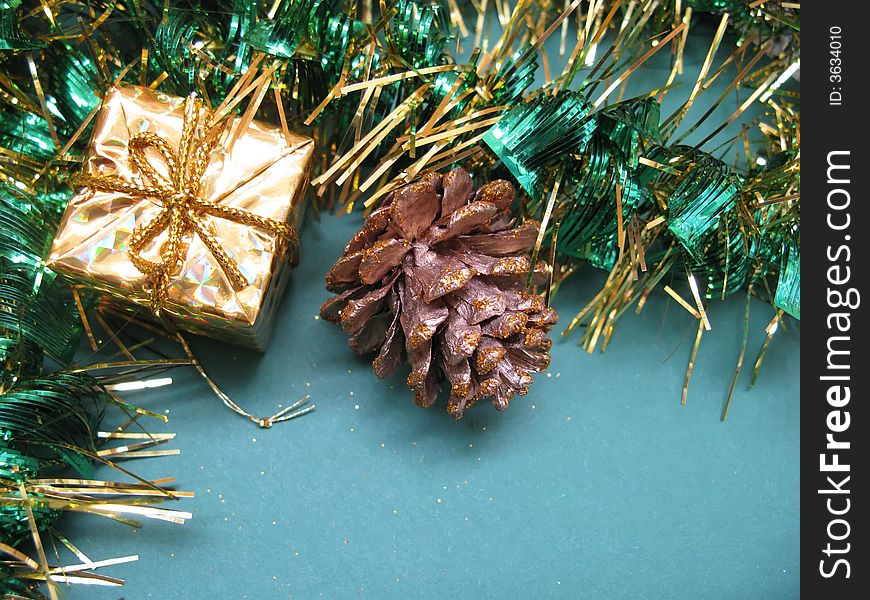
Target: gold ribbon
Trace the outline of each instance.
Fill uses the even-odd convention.
[[[80,174],[73,179],[73,183],[95,191],[120,193],[133,198],[154,198],[163,208],[152,220],[135,226],[128,243],[128,254],[134,266],[147,277],[152,310],[159,315],[167,296],[167,289],[172,274],[188,253],[183,241],[187,234],[194,233],[200,238],[223,271],[235,291],[250,285],[236,264],[209,229],[203,217],[210,216],[257,228],[293,244],[298,244],[298,235],[285,223],[240,209],[215,203],[200,197],[201,180],[209,163],[210,155],[219,144],[224,127],[212,124],[203,133],[200,124],[202,101],[192,95],[186,99],[180,144],[176,152],[166,139],[152,132],[133,134],[128,143],[129,162],[148,183],[133,182],[114,175]],[[156,262],[144,258],[141,253],[157,236],[168,229],[168,237],[159,250],[160,260]],[[151,148],[163,159],[169,174],[168,179],[154,167],[145,153]]]

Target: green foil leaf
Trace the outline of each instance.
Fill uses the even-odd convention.
[[[67,286],[57,275],[46,267],[42,258],[47,254],[54,228],[47,226],[48,220],[38,200],[12,187],[0,185],[0,337],[25,340],[38,346],[54,358],[64,363],[71,361],[81,335],[81,328],[74,308],[65,299],[69,293]]]
[[[773,304],[798,320],[800,319],[800,246],[795,240],[791,240],[784,249],[781,269]]]
[[[395,12],[386,36],[391,48],[407,67],[421,68],[438,64],[449,39],[443,6],[435,2],[418,2],[414,0],[400,0],[396,3]]]
[[[72,449],[79,448],[92,452],[96,451],[95,443],[97,432],[108,398],[104,389],[95,379],[85,374],[54,373],[36,378],[20,380],[0,394],[0,444],[14,448],[41,461],[55,462],[59,459],[73,467],[84,477],[92,476],[93,469],[88,458]]]
[[[4,502],[0,507],[0,542],[15,547],[31,537],[30,523],[26,508],[23,504],[17,504],[13,502]],[[39,463],[35,458],[25,455],[9,446],[7,442],[0,440],[0,479],[18,484],[22,483],[29,477],[35,476],[38,470]],[[41,494],[28,494],[28,499],[31,504],[31,509],[37,529],[42,532],[57,520],[61,512],[50,508],[40,502]],[[4,572],[0,572],[0,590],[2,590]],[[15,491],[8,494],[14,498],[21,497]]]
[[[561,220],[557,245],[557,252],[576,257],[590,257],[588,246],[594,240],[596,249],[614,239],[617,228],[617,216],[616,187],[620,187],[621,206],[623,222],[627,222],[644,200],[644,192],[632,170],[615,144],[603,135],[595,135],[588,145],[581,161],[576,162],[571,170],[573,189],[569,192],[568,199],[562,203],[564,213]],[[612,267],[612,261],[603,259],[594,261],[608,268]]]
[[[597,123],[595,117],[590,115],[590,106],[580,93],[567,91],[554,96],[541,96],[510,111],[484,135],[483,140],[501,160],[527,192],[534,197],[540,195],[546,168],[574,152],[581,152],[592,137]]]
[[[21,31],[18,19],[16,15],[16,10],[21,4],[21,0],[0,0],[0,51],[21,51],[39,49],[45,47],[45,43],[34,39],[25,34]]]
[[[706,235],[719,225],[721,215],[733,207],[739,192],[736,178],[724,163],[705,153],[686,146],[677,146],[653,159],[679,171],[679,175],[666,174],[658,177],[663,189],[668,190],[668,229],[694,259],[702,260]]]
[[[278,57],[291,58],[304,36],[308,30],[309,23],[317,3],[311,0],[284,0],[281,4],[273,19],[259,21],[243,39],[253,47]]]

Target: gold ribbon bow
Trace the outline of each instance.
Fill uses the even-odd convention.
[[[203,133],[200,124],[202,101],[192,95],[186,99],[181,137],[178,150],[173,150],[165,138],[151,132],[133,134],[128,143],[129,162],[150,184],[128,181],[118,176],[82,174],[75,177],[73,183],[95,191],[120,193],[135,198],[154,198],[163,208],[151,221],[135,226],[128,243],[128,253],[134,266],[147,277],[152,309],[158,316],[167,296],[167,288],[172,274],[186,255],[187,249],[183,243],[184,237],[191,232],[197,234],[223,271],[236,292],[249,284],[234,259],[224,250],[203,219],[207,215],[258,228],[293,244],[298,244],[298,237],[293,229],[285,223],[207,200],[199,196],[201,180],[209,163],[211,153],[218,146],[224,127],[210,123]],[[157,236],[168,229],[168,237],[159,250],[160,260],[156,262],[145,259],[141,253]],[[145,151],[150,148],[161,156],[168,170],[168,179],[150,163]]]

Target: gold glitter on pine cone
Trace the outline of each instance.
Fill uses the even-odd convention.
[[[378,353],[372,364],[378,377],[392,375],[404,355],[412,368],[407,382],[419,407],[432,406],[443,384],[450,383],[449,414],[459,419],[467,408],[482,398],[491,398],[496,409],[504,410],[513,396],[526,394],[534,373],[547,369],[551,342],[546,336],[558,317],[540,298],[524,289],[531,265],[529,255],[540,225],[529,220],[516,227],[509,213],[515,190],[507,181],[493,181],[475,192],[470,175],[460,168],[443,175],[431,173],[389,195],[384,205],[370,215],[326,277],[327,289],[336,294],[321,306],[322,318],[342,324],[352,349],[359,354]],[[544,262],[536,264],[532,279],[541,284],[546,278]]]

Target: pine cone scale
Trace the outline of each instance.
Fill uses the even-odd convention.
[[[365,284],[374,284],[385,277],[390,271],[401,264],[404,258],[412,248],[410,244],[402,240],[392,239],[375,242],[369,249],[363,251],[358,267],[360,281]]]
[[[456,169],[448,173],[443,177],[442,182],[444,189],[442,203],[442,215],[449,215],[453,213],[458,209],[466,204],[468,200],[473,194],[473,182],[469,174],[462,170]]]
[[[440,209],[440,199],[435,187],[440,186],[441,178],[436,174],[429,174],[417,182],[406,186],[397,192],[393,200],[391,213],[392,223],[405,240],[413,240],[430,227]]]
[[[462,252],[475,252],[492,256],[509,255],[530,248],[536,241],[539,225],[536,221],[527,221],[513,230],[474,235],[464,235],[455,240],[455,248]]]
[[[370,292],[358,299],[350,300],[341,312],[341,323],[342,327],[347,334],[353,335],[360,331],[367,321],[379,313],[382,309],[391,287],[387,285]]]
[[[437,237],[442,239],[453,238],[465,234],[478,228],[489,221],[500,212],[499,207],[494,204],[487,202],[477,201],[459,208],[455,212],[451,214],[447,223],[443,229],[437,227],[433,233],[433,237]]]
[[[445,328],[443,350],[446,363],[451,366],[470,358],[479,345],[482,334],[480,325],[470,325],[457,314],[456,318],[450,320]]]
[[[359,269],[363,256],[363,251],[357,251],[349,255],[342,257],[327,274],[326,281],[327,289],[332,292],[338,293],[349,287],[359,283],[358,279],[359,275]]]
[[[376,375],[380,378],[388,377],[394,373],[401,359],[401,350],[404,344],[404,337],[399,321],[400,310],[394,310],[392,321],[386,332],[384,342],[377,357],[373,360],[373,368]],[[397,297],[394,291],[393,297]]]
[[[372,245],[378,238],[382,234],[386,231],[390,221],[390,206],[375,209],[366,219],[363,228],[349,241],[345,248],[344,253],[348,255]]]

